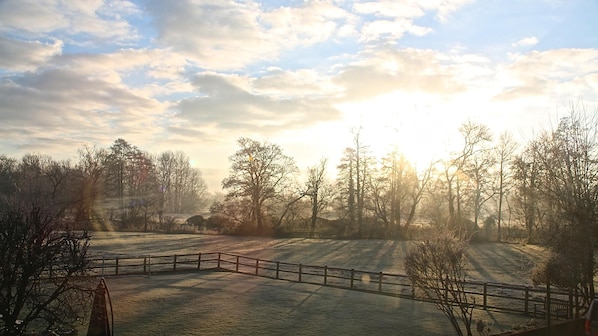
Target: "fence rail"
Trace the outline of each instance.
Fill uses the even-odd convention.
[[[422,292],[414,288],[406,275],[322,266],[291,263],[259,259],[235,254],[219,252],[189,254],[106,257],[92,259],[91,270],[93,274],[105,276],[117,275],[206,270],[230,271],[244,274],[297,282],[341,288],[423,301],[434,301]],[[520,285],[473,281],[466,281],[464,285],[465,292],[473,299],[475,308],[528,315],[545,318],[548,311],[550,317],[561,318],[572,318],[581,301],[575,292]]]

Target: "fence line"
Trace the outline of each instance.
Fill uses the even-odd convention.
[[[165,255],[126,256],[107,258],[96,258],[91,260],[92,274],[105,275],[147,274],[154,273],[207,270],[228,271],[250,275],[282,280],[340,288],[424,301],[433,301],[411,285],[407,275],[302,264],[266,260],[223,252]],[[475,281],[465,281],[464,285],[465,291],[474,301],[475,308],[528,315],[545,318],[547,313],[556,318],[572,318],[580,301],[578,293],[556,289],[510,284]]]

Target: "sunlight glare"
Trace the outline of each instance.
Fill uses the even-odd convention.
[[[361,125],[362,144],[368,146],[373,155],[380,158],[395,150],[404,155],[419,171],[429,166],[430,162],[444,157],[447,150],[447,141],[452,133],[456,132],[458,126],[452,127],[452,120],[446,120],[447,113],[443,113],[438,107],[443,103],[433,96],[414,93],[408,94],[395,92],[366,101],[347,103],[336,106],[344,113],[346,125],[351,125],[350,129],[357,130]]]

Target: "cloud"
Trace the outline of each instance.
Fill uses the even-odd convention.
[[[439,0],[399,3],[391,1],[373,2],[359,2],[351,5],[336,1],[307,1],[298,5],[280,6],[273,9],[251,1],[243,2],[205,0],[168,2],[151,0],[147,3],[146,10],[151,16],[158,33],[157,41],[161,46],[169,48],[184,55],[205,70],[224,71],[238,70],[259,62],[273,62],[283,53],[324,43],[335,43],[344,39],[357,37],[359,42],[377,43],[381,41],[395,41],[402,38],[406,33],[418,36],[422,36],[432,32],[432,28],[414,24],[414,19],[423,16],[429,11],[436,12],[438,17],[444,18],[470,1],[466,0]]]
[[[378,20],[364,23],[361,32],[360,42],[377,42],[381,40],[387,40],[394,41],[402,38],[405,33],[412,33],[413,35],[422,36],[432,31],[431,28],[423,27],[414,25],[412,20],[400,19],[393,20]]]
[[[527,46],[532,46],[536,45],[539,41],[537,37],[531,36],[532,37],[527,37],[520,40],[513,44],[514,47]]]
[[[27,41],[11,39],[0,35],[0,68],[3,68],[11,72],[32,71],[46,63],[53,57],[60,54],[63,46],[62,41],[56,40],[46,43],[39,41]]]
[[[154,115],[160,112],[161,104],[150,98],[138,95],[125,87],[97,79],[89,78],[86,74],[67,69],[54,68],[25,74],[19,77],[6,77],[0,80],[0,98],[3,102],[0,106],[0,114],[3,120],[0,126],[0,133],[9,134],[17,130],[30,133],[26,140],[32,145],[45,143],[47,138],[56,139],[75,139],[97,143],[116,134],[146,136],[155,131]]]
[[[353,8],[356,13],[363,14],[370,14],[379,17],[408,18],[422,17],[425,13],[422,7],[415,2],[384,1],[376,1],[374,2],[359,2],[354,4]]]
[[[158,40],[162,45],[167,46],[193,60],[205,69],[222,70],[240,69],[259,61],[276,59],[283,51],[292,49],[298,46],[308,46],[326,41],[340,32],[341,27],[346,34],[347,29],[344,25],[350,14],[341,8],[327,2],[310,1],[298,7],[282,7],[268,11],[253,2],[189,1],[166,2],[154,0],[148,3],[147,9],[153,18],[158,31]]]
[[[334,82],[345,88],[345,98],[349,100],[362,100],[382,95],[393,91],[420,92],[426,92],[434,94],[449,94],[462,91],[464,87],[456,80],[456,72],[454,68],[440,62],[442,54],[432,50],[426,50],[407,48],[403,49],[383,48],[378,48],[361,53],[362,60],[341,68]]]
[[[278,68],[273,68],[259,77],[251,80],[253,89],[260,94],[281,98],[282,99],[290,97],[335,97],[342,93],[343,88],[332,82],[333,78],[311,69],[285,70]]]
[[[123,17],[134,15],[138,15],[142,12],[131,2],[124,0],[111,0],[103,1],[99,0],[81,1],[37,0],[5,0],[0,3],[0,31],[17,36],[29,38],[38,38],[50,36],[50,34],[60,34],[63,38],[70,37],[69,42],[86,45],[102,42],[117,43],[121,44],[139,38],[136,29]]]
[[[436,11],[438,20],[445,21],[449,14],[456,10],[469,1],[408,1],[404,2],[392,1],[378,1],[374,2],[360,2],[353,5],[354,12],[360,15],[373,15],[376,19],[368,20],[364,20],[360,29],[361,35],[359,41],[364,42],[395,41],[401,39],[406,32],[416,36],[423,36],[433,31],[432,27],[419,26],[414,23],[415,19],[425,16],[427,11]]]
[[[97,78],[112,82],[121,82],[124,76],[130,76],[132,71],[139,70],[143,71],[145,75],[151,79],[164,79],[171,80],[180,79],[184,72],[187,62],[183,56],[165,49],[121,49],[113,53],[83,54],[68,54],[57,57],[47,64],[48,67],[61,67],[71,68]]]
[[[474,0],[422,0],[417,2],[425,9],[428,10],[434,10],[437,12],[436,17],[440,22],[445,22],[449,19],[451,14],[455,12],[461,8],[469,4],[474,2]]]
[[[328,98],[314,97],[288,94],[284,97],[280,96],[261,94],[255,90],[251,78],[210,73],[203,73],[193,77],[193,83],[197,89],[199,97],[182,100],[178,106],[180,113],[176,116],[192,127],[204,126],[225,131],[233,130],[238,133],[262,131],[266,134],[272,134],[283,130],[310,126],[325,121],[336,119],[340,117],[338,111],[332,107],[332,101]]]
[[[427,11],[436,12],[436,18],[442,22],[446,21],[452,13],[464,6],[474,1],[472,0],[429,0],[407,1],[401,1],[384,0],[380,1],[371,1],[359,2],[353,5],[354,11],[360,14],[366,14],[373,15],[377,17],[404,19],[412,19],[424,16]]]
[[[561,97],[568,99],[572,97],[585,96],[590,97],[595,95],[595,74],[598,70],[598,49],[570,49],[564,48],[545,51],[532,51],[526,54],[516,54],[511,56],[513,62],[498,70],[504,78],[504,89],[492,99],[496,101],[505,101],[522,98],[545,95],[551,97]]]

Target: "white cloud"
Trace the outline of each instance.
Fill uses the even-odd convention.
[[[432,10],[437,12],[436,17],[440,22],[446,22],[449,18],[451,14],[466,5],[470,3],[474,2],[474,0],[419,0],[418,2],[424,9],[428,10]]]
[[[185,120],[185,124],[192,127],[205,126],[220,130],[235,130],[240,134],[257,132],[258,130],[264,134],[272,134],[288,129],[307,127],[323,121],[333,120],[339,117],[338,111],[332,107],[331,98],[312,97],[305,95],[296,96],[289,93],[282,97],[275,95],[260,94],[255,88],[251,78],[210,73],[197,74],[193,81],[198,91],[198,97],[184,100],[177,106],[180,112],[176,117]],[[265,81],[256,83],[262,86],[261,90],[264,90]]]
[[[71,42],[85,45],[99,42],[124,43],[138,37],[136,30],[122,15],[140,15],[140,11],[132,2],[121,0],[62,1],[58,0],[5,0],[0,2],[0,32],[10,33],[19,36],[25,36],[31,38],[47,37],[51,34],[61,34],[72,37]]]
[[[304,69],[293,71],[278,69],[271,69],[266,74],[252,80],[252,86],[255,91],[260,94],[283,98],[294,97],[333,97],[337,96],[342,92],[342,88],[332,82],[332,78],[319,73],[314,70]]]
[[[401,19],[397,19],[395,20],[378,20],[364,23],[363,28],[362,26],[360,41],[363,42],[367,42],[383,40],[389,40],[393,41],[402,38],[405,32],[414,31],[420,34],[424,31],[421,29],[414,28],[412,21]]]
[[[265,58],[275,57],[277,53],[276,42],[268,41],[264,30],[257,20],[259,9],[256,5],[227,2],[221,2],[210,4],[206,1],[201,2],[181,1],[174,2],[150,1],[148,5],[148,10],[153,17],[159,32],[158,41],[163,45],[168,46],[192,59],[196,60],[202,67],[214,69],[234,69]]]
[[[12,72],[19,71],[31,71],[46,63],[53,57],[61,53],[63,45],[62,41],[56,40],[46,43],[38,41],[26,41],[11,39],[0,35],[0,67]]]
[[[300,45],[305,46],[314,44],[324,42],[337,35],[339,28],[344,24],[353,18],[352,14],[343,9],[325,1],[311,1],[300,7],[283,7],[269,12],[265,12],[260,15],[260,21],[270,27],[267,35],[275,37],[280,41],[285,48],[292,48]]]
[[[121,82],[123,76],[131,75],[131,72],[135,70],[141,70],[152,79],[180,79],[187,62],[183,56],[164,49],[122,49],[116,52],[101,54],[73,54],[63,55],[52,60],[53,61],[47,64],[51,67],[67,67],[85,73],[89,76],[116,83]]]
[[[335,83],[345,88],[345,100],[364,100],[395,91],[418,92],[425,92],[442,95],[451,94],[462,91],[464,87],[457,79],[458,69],[441,62],[446,56],[436,51],[407,48],[403,49],[395,49],[389,47],[370,50],[361,54],[361,60],[340,68],[340,73],[335,79]]]
[[[414,24],[414,20],[425,15],[428,12],[436,12],[436,17],[441,21],[446,21],[450,14],[471,1],[465,0],[414,1],[410,0],[400,1],[390,1],[376,1],[358,2],[353,5],[354,12],[363,15],[371,15],[376,18],[368,21],[365,16],[361,28],[361,42],[395,41],[401,39],[406,32],[418,36],[423,36],[433,31],[432,27],[421,26]]]
[[[380,17],[403,18],[416,18],[424,15],[425,13],[421,6],[414,1],[377,1],[375,2],[359,2],[353,5],[355,12],[362,14],[371,14]]]
[[[89,77],[84,73],[55,68],[37,72],[28,73],[12,80],[7,78],[0,80],[0,96],[3,103],[0,106],[0,114],[3,120],[0,126],[0,134],[10,134],[18,130],[25,132],[27,141],[31,144],[44,144],[48,138],[57,143],[62,139],[70,143],[73,139],[98,143],[107,138],[111,138],[116,134],[128,135],[144,140],[157,130],[155,121],[162,108],[160,103],[151,98],[142,96],[123,86]]]
[[[284,51],[300,46],[308,46],[326,41],[340,33],[347,34],[350,30],[346,25],[351,16],[348,12],[328,2],[308,2],[298,7],[281,7],[267,12],[260,6],[252,2],[191,1],[187,0],[174,2],[150,1],[147,9],[154,18],[159,33],[158,40],[161,44],[172,48],[207,69],[239,69],[259,61],[276,59]]]
[[[536,45],[539,41],[537,37],[533,36],[529,37],[527,37],[520,40],[513,44],[514,47],[527,46],[532,46]]]
[[[500,69],[505,82],[509,84],[494,99],[499,100],[509,100],[529,96],[558,96],[564,99],[581,96],[591,97],[595,95],[593,75],[598,71],[598,49],[555,49],[547,51],[533,51],[526,54],[511,55],[513,62]]]

